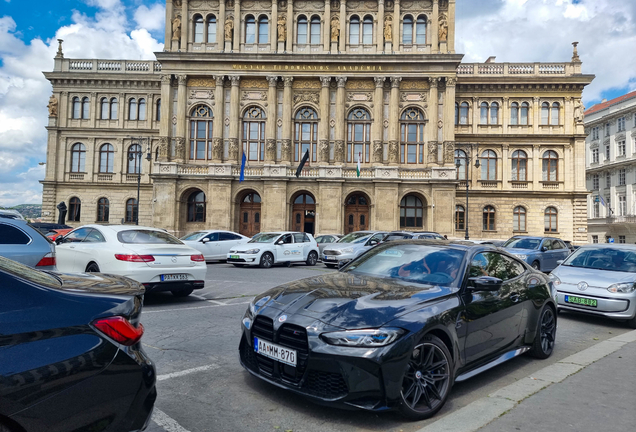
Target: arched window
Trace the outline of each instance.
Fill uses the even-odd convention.
[[[427,19],[425,15],[419,15],[416,22],[416,44],[426,44],[426,27]]]
[[[81,117],[81,105],[80,100],[77,96],[72,99],[72,119],[80,119]]]
[[[214,15],[210,15],[207,19],[207,43],[215,43],[216,41],[217,36],[216,35],[217,31],[216,18]]]
[[[118,102],[117,98],[111,98],[110,103],[110,119],[113,120],[117,120],[118,118]]]
[[[550,105],[548,102],[544,102],[541,106],[541,125],[548,125],[549,123]]]
[[[424,164],[424,132],[425,120],[423,112],[417,108],[407,108],[402,114],[400,122],[400,129],[401,163],[420,164]]]
[[[459,113],[459,124],[464,125],[468,125],[469,108],[469,104],[467,102],[463,102],[460,104]]]
[[[318,124],[318,115],[311,107],[303,107],[297,111],[295,118],[294,151],[294,161],[297,162],[301,160],[306,151],[309,151],[310,155],[310,162],[317,162],[317,146]]]
[[[311,18],[310,41],[311,45],[320,44],[321,26],[321,21],[319,16],[315,15]]]
[[[109,220],[109,200],[103,197],[98,200],[97,217],[97,222],[108,222]]]
[[[523,125],[528,125],[529,123],[529,105],[526,101],[521,104],[521,113],[520,124]]]
[[[206,208],[205,196],[204,192],[200,191],[195,191],[189,195],[187,202],[187,222],[205,222]]]
[[[465,225],[465,209],[464,207],[460,205],[456,205],[455,218],[455,229],[458,230],[464,230],[466,226]]]
[[[82,119],[89,119],[90,117],[90,102],[88,97],[84,97],[82,100]]]
[[[511,181],[527,181],[527,154],[521,150],[517,150],[512,153],[511,160]]]
[[[455,166],[459,161],[459,167],[457,170],[457,180],[467,180],[467,154],[462,150],[455,150],[454,154],[455,158]]]
[[[245,19],[245,44],[254,44],[256,41],[256,22],[254,16],[248,14]]]
[[[296,197],[294,201],[294,204],[315,204],[315,201],[311,195],[307,194],[301,194]]]
[[[410,15],[406,15],[403,19],[403,44],[407,45],[411,45],[413,42],[413,17]]]
[[[496,102],[492,102],[490,108],[490,124],[492,125],[496,125],[499,123],[498,120],[499,104]]]
[[[196,15],[194,18],[194,43],[202,43],[203,41],[204,24],[203,17],[200,15]]]
[[[84,145],[80,143],[77,143],[72,146],[71,151],[71,163],[70,172],[75,172],[80,173],[85,172],[85,166],[86,150]]]
[[[258,26],[258,42],[256,43],[263,44],[267,44],[268,42],[269,28],[268,21],[268,17],[264,15],[263,15],[259,17]]]
[[[250,107],[245,112],[243,119],[243,138],[242,147],[249,161],[263,161],[265,156],[265,128],[266,114],[260,107]]]
[[[494,207],[490,206],[486,206],[483,210],[483,231],[494,231],[496,228],[496,213]]]
[[[131,120],[137,120],[137,115],[138,111],[137,106],[137,102],[135,98],[131,98],[129,101],[128,108],[129,112],[128,119]]]
[[[518,232],[526,232],[526,209],[521,206],[516,206],[513,211],[513,231]]]
[[[137,200],[133,198],[131,198],[126,201],[125,222],[128,223],[132,223],[137,222],[138,218],[138,209]]]
[[[349,43],[352,45],[360,45],[360,20],[357,15],[353,15],[350,19],[349,36]]]
[[[155,119],[156,121],[160,121],[161,119],[161,99],[158,99],[156,105],[156,110]]]
[[[542,177],[543,181],[558,181],[558,154],[554,151],[550,151],[544,152],[542,160]]]
[[[400,228],[423,228],[423,205],[421,199],[414,195],[407,195],[400,201]]]
[[[307,44],[308,38],[307,39],[308,33],[308,21],[305,15],[300,15],[297,20],[297,44]]]
[[[129,147],[128,152],[128,167],[127,174],[139,174],[141,169],[141,146],[137,144],[134,144]]]
[[[481,158],[481,180],[497,180],[497,156],[495,152],[491,150],[487,150],[482,153]]]
[[[484,125],[488,124],[488,120],[489,106],[487,102],[482,102],[480,106],[480,124]]]
[[[519,123],[519,105],[517,102],[513,102],[511,105],[510,120],[510,124],[513,125],[518,125]]]
[[[560,107],[559,103],[555,102],[552,104],[551,113],[550,124],[553,125],[559,125],[559,115]]]
[[[99,154],[100,158],[99,173],[112,173],[114,170],[114,149],[113,145],[109,144],[103,144],[100,148]]]
[[[556,208],[552,207],[547,207],[544,213],[545,232],[553,233],[558,232],[558,213]]]
[[[108,120],[110,115],[110,104],[107,97],[102,97],[100,103],[100,119],[103,120]]]
[[[347,126],[348,130],[347,153],[347,162],[357,162],[359,157],[360,162],[369,162],[370,156],[370,137],[371,117],[368,111],[363,108],[355,108],[350,111],[348,117]]]
[[[73,222],[80,221],[81,215],[81,200],[76,197],[72,197],[69,201],[68,217],[68,221]]]
[[[362,43],[366,45],[372,44],[373,42],[373,17],[369,15],[368,15],[364,17],[363,26],[363,34]]]
[[[141,98],[140,100],[139,98],[138,113],[138,120],[142,121],[146,120],[146,103],[145,99]]]
[[[194,160],[199,160],[212,159],[213,117],[213,113],[211,109],[204,105],[198,105],[191,110],[190,119],[190,144],[189,159]]]

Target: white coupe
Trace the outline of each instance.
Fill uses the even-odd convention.
[[[190,233],[180,238],[183,243],[197,250],[202,253],[206,261],[222,260],[226,260],[228,252],[234,247],[248,242],[250,238],[234,232],[219,230],[204,230]]]
[[[311,266],[315,265],[318,259],[319,249],[315,240],[311,234],[296,232],[272,232],[268,233],[261,233],[253,238],[248,242],[231,249],[227,256],[227,262],[239,267],[250,265],[257,265],[263,268],[268,268],[275,264],[282,263],[289,264],[296,262],[303,262]]]
[[[178,239],[164,231],[148,227],[124,225],[85,225],[56,240],[57,267],[59,271],[68,273],[99,272],[113,274],[128,277],[142,284],[148,292],[171,291],[175,297],[184,297],[190,295],[193,291],[204,287],[207,268],[204,257],[200,252],[185,245]]]

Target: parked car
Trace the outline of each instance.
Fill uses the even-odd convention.
[[[3,337],[0,358],[0,430],[4,432],[69,431],[130,431],[143,430],[149,422],[156,396],[154,364],[149,360],[140,342],[144,329],[140,321],[144,288],[132,280],[110,275],[68,275],[37,271],[16,262],[0,257],[0,333]]]
[[[231,249],[227,255],[227,262],[233,264],[237,267],[257,265],[263,268],[269,268],[274,265],[282,263],[290,265],[295,262],[305,262],[307,265],[314,266],[318,259],[319,248],[315,240],[311,234],[296,232],[271,232],[269,233],[262,233],[245,243]]]
[[[342,238],[342,235],[336,234],[328,234],[326,235],[320,235],[315,237],[315,239],[318,245],[319,249],[319,256],[321,257],[324,249],[327,245],[331,244],[336,243]]]
[[[67,229],[71,230],[74,229],[70,226],[63,224],[52,223],[38,222],[32,222],[31,225],[32,226],[37,229],[44,234],[47,235],[47,233],[53,230],[58,230]]]
[[[241,365],[254,376],[323,404],[376,411],[398,408],[407,418],[420,420],[434,415],[445,404],[454,381],[463,381],[506,360],[527,352],[538,358],[547,358],[552,354],[555,343],[557,316],[549,278],[515,257],[491,246],[461,243],[410,240],[390,242],[376,246],[338,271],[280,285],[255,297],[245,312],[239,349]]]
[[[0,209],[0,218],[15,219],[21,220],[25,220],[25,219],[19,211],[12,209]]]
[[[324,248],[322,258],[323,262],[327,267],[332,268],[339,266],[340,262],[346,263],[360,255],[379,243],[388,232],[382,231],[356,231],[346,235],[336,243],[328,245]]]
[[[171,291],[175,297],[189,296],[194,290],[203,288],[207,269],[203,255],[197,250],[185,245],[178,239],[162,230],[148,227],[124,225],[86,225],[76,229],[57,241],[57,266],[60,271],[70,273],[99,272],[125,276],[142,283],[147,292]]]
[[[382,243],[395,240],[408,239],[422,239],[441,240],[445,240],[447,239],[438,233],[426,231],[418,232],[414,232],[399,230],[401,231],[394,231],[387,233],[385,237],[381,241]]]
[[[31,226],[23,219],[19,219],[0,217],[0,255],[23,264],[43,270],[56,270],[56,252],[55,245],[39,231]]]
[[[238,245],[249,242],[250,238],[234,232],[221,230],[205,230],[203,231],[197,231],[186,235],[180,238],[183,243],[199,251],[203,254],[205,261],[226,260],[229,250]]]
[[[71,231],[73,230],[73,228],[69,228],[67,229],[53,229],[45,233],[45,236],[51,240],[52,241],[54,241],[59,237],[63,236],[67,234]]]
[[[545,272],[549,272],[558,266],[557,261],[565,259],[570,254],[570,250],[561,239],[548,237],[514,236],[504,243],[502,246],[505,250],[523,260],[536,269]]]
[[[569,248],[572,253],[580,247],[577,245],[573,245],[571,241],[569,241],[565,240],[564,242],[568,248]]]
[[[636,245],[626,244],[591,244],[580,247],[550,274],[553,283],[557,291],[559,309],[581,312],[616,319],[626,320],[627,324],[632,328],[636,328]]]

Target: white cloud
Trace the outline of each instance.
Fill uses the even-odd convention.
[[[161,4],[158,3],[153,5],[149,8],[143,4],[134,12],[134,18],[139,27],[151,31],[163,30],[165,23],[165,7]]]

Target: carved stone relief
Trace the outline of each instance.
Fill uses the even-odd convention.
[[[369,80],[349,80],[346,84],[346,89],[349,90],[373,90],[375,89],[375,85],[373,81]]]
[[[400,96],[400,100],[403,102],[423,102],[427,100],[427,93],[422,92],[422,93],[405,92],[401,92]]]
[[[438,143],[436,142],[429,142],[428,145],[428,160],[430,161],[437,162],[438,158]]]
[[[402,81],[399,86],[400,90],[428,90],[430,85],[426,82],[422,80],[418,80],[416,81]]]
[[[237,161],[238,159],[238,153],[239,149],[238,140],[237,138],[230,138],[229,140],[229,144],[228,155],[229,159],[233,161]]]
[[[319,104],[319,93],[311,92],[302,92],[298,93],[293,94],[293,105],[305,102],[311,102],[309,103]]]
[[[344,146],[344,141],[342,140],[336,140],[335,142],[334,155],[336,162],[344,162],[344,157],[345,153]]]
[[[368,102],[373,101],[373,93],[370,92],[366,93],[360,93],[348,92],[346,101],[351,102]]]
[[[444,152],[443,157],[444,163],[452,163],[454,160],[454,152],[455,148],[453,142],[447,141],[448,142],[444,142],[443,150]]]
[[[264,88],[262,89],[268,88],[268,84],[267,80],[261,79],[243,79],[241,82],[241,87],[244,88]]]
[[[321,82],[318,80],[297,79],[293,81],[292,86],[293,89],[320,89],[321,87]]]
[[[320,140],[319,145],[319,155],[320,161],[327,162],[329,161],[329,142],[326,140]]]
[[[267,100],[267,92],[263,91],[243,91],[241,95],[241,100]]]
[[[282,160],[287,161],[291,160],[291,140],[289,139],[284,139],[282,140],[281,149],[281,156]]]
[[[223,139],[221,138],[214,138],[213,141],[212,157],[216,160],[221,160],[223,156]]]
[[[397,163],[398,161],[399,153],[398,142],[396,141],[390,141],[389,144],[388,154],[389,156],[389,162],[392,163]]]
[[[382,141],[376,140],[373,144],[373,161],[377,163],[382,163],[383,161],[383,148]]]

